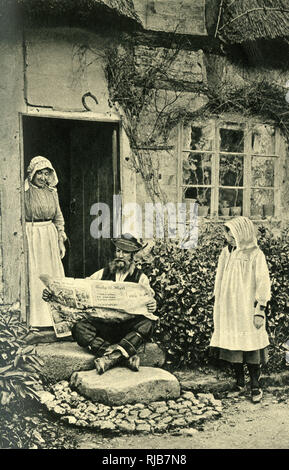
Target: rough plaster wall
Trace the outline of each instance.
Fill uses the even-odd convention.
[[[98,104],[93,103],[90,98],[89,102],[92,106],[91,110],[95,113],[109,116],[113,110],[109,104],[109,97],[107,81],[104,73],[105,61],[104,51],[106,47],[112,45],[112,39],[108,38],[82,30],[65,29],[42,29],[26,31],[26,91],[28,103],[33,106],[50,107],[57,111],[84,111],[81,99],[84,93],[90,92],[97,98]],[[135,172],[132,171],[128,160],[130,156],[130,149],[128,140],[124,132],[122,132],[121,145],[122,149],[121,153],[122,157],[121,165],[121,194],[123,202],[135,201],[136,195]]]
[[[1,28],[0,47],[0,66],[1,74],[0,97],[1,106],[0,145],[0,193],[1,215],[2,248],[3,258],[1,263],[1,249],[0,251],[0,301],[3,293],[3,302],[9,304],[19,301],[24,289],[23,268],[24,264],[23,239],[21,220],[21,175],[20,170],[21,166],[19,146],[19,117],[18,113],[24,109],[23,92],[23,67],[22,38],[21,31],[10,29]],[[1,286],[2,274],[5,286]]]
[[[143,110],[140,115],[138,129],[138,141],[144,145],[153,138],[156,144],[168,143],[170,145],[175,145],[177,140],[172,140],[170,136],[168,136],[170,142],[167,142],[166,132],[156,132],[156,128],[160,130],[161,125],[159,119],[163,116],[164,120],[168,116],[175,117],[179,114],[180,116],[178,120],[188,111],[190,112],[195,111],[206,104],[207,100],[206,96],[201,93],[181,92],[169,90],[158,89],[153,95],[151,100]]]
[[[199,86],[205,85],[207,81],[203,50],[194,51],[184,50],[178,52],[174,60],[167,69],[166,77],[162,76],[158,82],[159,88],[153,97],[151,102],[141,113],[138,129],[138,140],[144,144],[149,141],[160,109],[167,113],[174,113],[189,111],[195,111],[206,104],[207,98],[201,93],[195,93],[191,91],[177,91],[185,88],[193,89]],[[175,126],[170,132],[165,143],[163,135],[156,136],[155,146],[167,144],[166,150],[151,150],[151,157],[155,174],[159,177],[158,181],[161,191],[168,202],[178,203],[178,173],[177,138],[177,131]],[[147,68],[161,63],[167,52],[166,48],[157,48],[145,46],[135,46],[135,57],[136,69],[140,76],[145,75]],[[145,203],[151,202],[151,198],[141,177],[138,173],[136,179],[137,192],[136,197],[137,202],[143,209]],[[174,90],[170,89],[172,81]]]
[[[0,304],[3,304],[4,302],[4,294],[3,289],[4,291],[3,274],[3,266],[2,241],[2,235],[1,231],[2,227],[1,206],[1,205],[0,206]],[[0,205],[1,203],[1,201],[0,200]]]
[[[204,55],[202,50],[195,51],[185,50],[181,50],[177,52],[175,57],[166,69],[165,72],[160,75],[161,82],[172,81],[177,82],[181,85],[188,84],[192,85],[199,84],[206,82],[206,70],[204,64]],[[161,47],[151,47],[143,45],[139,45],[134,48],[135,62],[137,72],[142,76],[147,69],[151,67],[157,67],[163,63],[168,58],[173,57],[174,51]]]
[[[141,20],[145,29],[154,31],[177,32],[182,34],[201,35],[205,35],[207,34],[205,22],[205,0],[133,0],[135,9]]]
[[[94,112],[103,113],[111,111],[108,102],[108,92],[104,69],[105,62],[104,55],[104,50],[107,44],[107,40],[100,36],[81,30],[63,29],[43,29],[26,31],[26,88],[27,100],[30,105],[36,106],[49,107],[55,110],[70,111],[84,111],[82,100],[83,94],[90,92],[97,98],[98,104],[92,103]]]
[[[251,66],[247,67],[244,65],[231,62],[227,57],[214,54],[210,54],[206,53],[204,56],[204,61],[206,66],[208,83],[212,85],[221,83],[230,85],[233,87],[243,87],[246,83],[265,79],[269,82],[275,83],[285,87],[285,85],[288,80],[288,71],[284,70],[272,69]]]
[[[121,179],[121,187],[122,199],[124,203],[128,203],[136,201],[137,195],[136,186],[137,188],[136,181],[136,174],[132,166],[131,159],[131,151],[129,141],[127,137],[123,131],[122,152],[121,151],[122,159],[120,163]]]
[[[170,135],[171,139],[168,144],[166,149],[152,150],[149,153],[152,160],[152,168],[158,179],[159,186],[165,199],[160,199],[163,201],[177,203],[177,162],[178,162],[175,143],[177,141],[176,128],[172,130]],[[129,173],[135,177],[134,183],[136,189],[134,192],[132,186],[128,186],[129,180],[125,181],[124,187],[127,191],[131,191],[131,196],[124,199],[125,202],[135,202],[139,205],[142,215],[141,223],[137,218],[133,219],[132,212],[127,212],[127,220],[134,222],[130,225],[132,226],[127,225],[127,231],[133,232],[137,237],[145,236],[144,232],[145,228],[144,224],[145,208],[145,204],[152,202],[151,196],[147,190],[142,177],[139,172],[136,174],[134,170]],[[139,156],[143,156],[141,152]],[[127,165],[131,165],[129,161]]]
[[[176,125],[169,133],[167,142],[162,150],[163,141],[160,141],[160,147],[155,150],[150,150],[150,155],[154,172],[158,180],[159,187],[161,191],[160,201],[165,204],[170,203],[176,204],[180,201],[179,196],[178,153],[178,126]],[[146,216],[145,204],[152,202],[151,197],[141,176],[137,173],[136,178],[136,185],[137,189],[136,196],[136,201],[141,208],[143,216],[141,226],[143,237],[145,237],[145,214]],[[179,102],[174,103],[174,107],[180,106],[184,109],[188,109],[191,111],[195,111],[201,107],[207,102],[207,98],[203,95],[198,95],[194,93],[184,93]],[[142,126],[144,135],[150,127],[149,122],[147,118],[147,125]],[[156,198],[155,203],[159,200]]]
[[[280,179],[281,185],[281,205],[280,212],[283,221],[287,220],[288,223],[289,217],[289,146],[287,142],[281,141],[281,149],[280,149],[284,156],[281,166],[282,173]]]

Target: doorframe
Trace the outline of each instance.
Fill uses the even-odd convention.
[[[34,108],[24,112],[19,112],[20,116],[25,116],[45,118],[63,119],[74,120],[84,120],[102,122],[106,122],[117,123],[122,121],[122,117],[118,114],[114,113],[96,113],[88,111],[81,112],[59,111],[52,110],[48,109],[38,108]]]
[[[123,153],[123,136],[124,130],[121,115],[112,112],[108,114],[104,113],[95,113],[88,111],[83,112],[57,111],[40,108],[33,108],[26,111],[18,113],[19,125],[19,145],[21,186],[21,223],[23,239],[24,255],[22,271],[24,279],[20,286],[20,301],[21,319],[28,324],[29,295],[27,261],[27,242],[25,226],[24,190],[24,177],[25,173],[24,162],[24,144],[23,121],[23,117],[47,118],[56,119],[64,119],[68,120],[100,122],[115,124],[118,124],[118,152],[119,174],[119,194],[122,195],[122,165],[121,165]]]

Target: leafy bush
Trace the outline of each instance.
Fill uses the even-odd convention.
[[[224,243],[222,228],[219,224],[208,223],[199,228],[199,238],[197,248],[188,250],[181,249],[177,241],[156,241],[149,254],[141,259],[142,268],[150,278],[151,285],[155,292],[158,305],[159,324],[155,332],[154,339],[166,351],[168,363],[177,366],[197,366],[207,364],[210,358],[209,349],[209,344],[213,329],[213,290],[218,258]],[[284,351],[280,345],[289,337],[289,323],[286,312],[288,299],[288,263],[289,253],[288,228],[277,231],[266,226],[260,226],[259,246],[265,253],[268,263],[272,284],[272,299],[268,308],[268,330],[270,338],[270,360],[267,367],[275,369],[285,366]]]
[[[13,406],[4,406],[1,408],[0,419],[0,427],[1,431],[0,436],[0,449],[6,449],[10,448],[17,449],[30,448],[33,443],[33,430],[25,420],[25,412],[22,407],[18,402],[14,403],[13,401]]]
[[[26,345],[24,338],[27,332],[27,328],[21,322],[19,318],[19,312],[13,310],[7,311],[0,311],[0,405],[6,405],[13,397],[24,399],[27,397],[35,398],[35,386],[39,384],[38,373],[42,364],[41,359],[37,357],[34,346]]]
[[[80,433],[69,430],[66,426],[61,424],[57,418],[52,415],[38,402],[27,399],[24,401],[13,401],[13,406],[6,406],[1,408],[0,413],[0,449],[75,449],[77,444],[76,437]]]
[[[31,441],[31,433],[27,431],[27,424],[24,418],[24,410],[27,404],[27,400],[37,397],[36,391],[41,385],[38,375],[42,362],[36,355],[34,347],[26,344],[24,339],[28,331],[19,318],[19,312],[13,308],[8,309],[3,306],[0,309],[0,448],[22,448]]]
[[[149,276],[151,285],[155,292],[158,306],[158,314],[160,318],[159,326],[155,330],[155,340],[167,353],[167,362],[176,366],[204,364],[208,361],[208,346],[213,330],[213,292],[215,273],[219,254],[224,243],[222,229],[219,225],[207,223],[199,232],[199,240],[196,248],[188,250],[179,248],[179,241],[163,241],[157,240],[150,253],[142,259],[142,268]]]
[[[270,273],[272,297],[268,305],[267,318],[267,328],[270,339],[270,357],[267,369],[279,370],[285,366],[285,355],[282,345],[289,337],[289,300],[288,296],[289,288],[289,266],[288,262],[289,258],[289,226],[285,227],[279,230],[275,228],[271,229],[263,226],[259,228],[260,237],[259,238],[259,245],[266,257]]]

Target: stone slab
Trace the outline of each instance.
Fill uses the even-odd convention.
[[[43,360],[44,364],[41,371],[42,377],[51,383],[55,383],[62,380],[69,380],[73,372],[81,370],[91,370],[94,366],[94,356],[83,348],[79,346],[74,342],[57,342],[55,343],[40,344],[36,346],[36,351],[39,357]]]
[[[34,330],[28,333],[26,337],[24,338],[27,344],[31,344],[50,343],[61,342],[74,341],[72,335],[60,339],[56,337],[55,333],[53,329],[54,328],[49,328],[41,330],[38,331]]]
[[[183,391],[191,391],[195,393],[199,392],[214,393],[216,394],[232,390],[235,384],[234,378],[230,376],[218,373],[217,369],[209,371],[205,373],[200,373],[198,369],[185,371],[175,371],[175,374],[179,381]],[[261,387],[267,388],[268,387],[280,387],[289,385],[289,370],[276,373],[270,373],[270,375],[262,374],[260,380]]]
[[[42,370],[42,376],[51,383],[55,383],[64,380],[69,380],[73,372],[78,371],[82,371],[94,369],[94,355],[90,353],[85,349],[81,347],[75,342],[68,341],[60,342],[41,344],[36,345],[36,353],[40,356],[44,363]],[[161,367],[165,361],[165,353],[154,343],[147,343],[146,345],[140,348],[139,353],[141,362],[141,366]]]
[[[139,372],[134,372],[122,367],[116,367],[106,372],[102,375],[98,375],[95,370],[76,372],[72,375],[70,382],[70,386],[82,395],[95,402],[103,403],[107,405],[116,406],[131,403],[149,403],[154,401],[180,398],[180,385],[176,377],[170,373],[160,368],[144,367],[140,367]]]
[[[198,376],[196,379],[184,380],[180,382],[182,390],[186,391],[201,392],[207,392],[218,393],[227,391],[233,388],[235,384],[235,380],[230,378],[222,379],[217,379],[213,377],[208,376],[202,377]]]
[[[153,367],[161,367],[164,365],[166,358],[165,354],[156,343],[150,342],[142,346],[141,347],[138,351],[138,355],[140,356],[140,365],[142,366]]]

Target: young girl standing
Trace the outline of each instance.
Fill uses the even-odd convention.
[[[237,217],[225,223],[225,234],[228,244],[222,251],[219,258],[214,291],[215,298],[214,311],[214,332],[209,346],[219,348],[219,358],[233,364],[237,381],[236,386],[239,391],[245,387],[244,364],[246,363],[249,371],[252,402],[257,403],[262,399],[262,392],[259,382],[261,365],[267,362],[268,353],[266,348],[269,344],[268,335],[265,328],[265,308],[271,297],[269,272],[264,254],[258,247],[253,222],[245,217]]]

